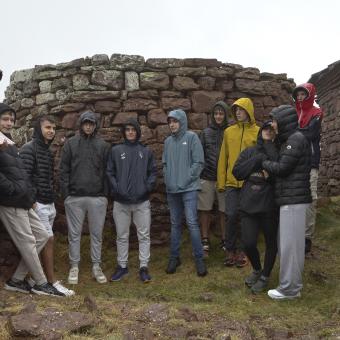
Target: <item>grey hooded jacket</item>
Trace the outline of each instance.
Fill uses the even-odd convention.
[[[168,118],[171,117],[179,121],[180,127],[178,132],[170,136],[165,140],[162,160],[164,180],[166,187],[166,191],[169,193],[178,193],[192,191],[200,189],[200,175],[204,165],[204,155],[202,145],[197,134],[191,131],[187,131],[187,118],[185,112],[182,110],[174,110],[169,113]]]

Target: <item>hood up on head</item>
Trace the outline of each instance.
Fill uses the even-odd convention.
[[[32,138],[33,138],[44,144],[49,145],[53,142],[54,138],[53,139],[48,141],[48,144],[45,143],[45,138],[43,136],[41,126],[41,121],[43,117],[39,117],[35,123],[34,128],[33,134]]]
[[[80,134],[84,135],[82,128],[83,123],[87,121],[91,122],[95,124],[95,128],[93,133],[92,135],[94,136],[96,134],[98,126],[98,123],[94,112],[90,111],[85,111],[80,115],[79,122],[79,128]]]
[[[180,136],[184,135],[188,128],[187,119],[186,113],[182,110],[181,109],[177,109],[172,111],[168,113],[168,121],[169,119],[169,118],[173,118],[177,120],[179,122],[180,128],[179,126],[179,131],[175,134],[172,135],[176,136]]]
[[[141,135],[141,129],[139,124],[137,120],[133,118],[131,118],[127,120],[123,125],[122,133],[125,141],[127,141],[125,131],[126,126],[131,125],[129,126],[133,126],[136,130],[137,134],[135,142],[139,142]]]
[[[217,101],[212,108],[211,113],[211,121],[213,126],[215,127],[219,127],[224,129],[228,127],[228,112],[230,111],[230,107],[223,101]],[[216,108],[217,107],[221,107],[223,110],[225,114],[224,115],[224,119],[221,125],[218,125],[215,120],[214,115],[214,111]]]
[[[247,112],[249,116],[249,120],[250,124],[255,124],[254,108],[253,103],[250,98],[240,98],[233,103],[231,107],[232,113],[236,122],[237,122],[236,113],[235,115],[236,107],[238,106],[242,108]]]

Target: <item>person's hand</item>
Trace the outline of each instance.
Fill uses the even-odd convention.
[[[5,140],[1,143],[0,144],[0,149],[1,151],[5,150],[8,146],[8,144],[6,140]]]
[[[32,207],[32,209],[34,209],[35,210],[37,206],[37,203],[35,202]]]
[[[269,176],[269,173],[265,170],[262,170],[262,172],[266,180]]]

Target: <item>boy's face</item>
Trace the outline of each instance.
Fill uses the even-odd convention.
[[[238,106],[236,106],[235,113],[236,117],[238,122],[248,122],[249,120],[249,116],[247,112],[247,111],[242,108]]]
[[[265,128],[262,131],[262,136],[263,140],[272,141],[275,139],[276,134],[274,128],[271,126],[269,126]]]
[[[44,137],[45,143],[47,143],[50,141],[52,141],[55,135],[56,129],[56,125],[53,123],[46,120],[41,123],[41,129],[43,137]]]
[[[298,90],[300,91],[297,91],[296,98],[298,102],[300,102],[304,101],[307,97],[308,96],[306,92],[307,91],[302,90]]]
[[[125,136],[128,141],[132,142],[136,141],[137,137],[137,132],[134,126],[130,125],[127,125],[125,128],[124,133],[125,131]]]
[[[93,134],[94,131],[96,126],[93,122],[89,121],[85,121],[82,125],[82,131],[83,131],[85,135],[89,136]]]
[[[180,125],[179,121],[177,119],[170,117],[168,120],[168,124],[171,131],[171,133],[177,133],[179,131]]]
[[[213,117],[214,115],[214,119],[216,123],[216,124],[221,125],[223,122],[225,118],[225,114],[224,110],[220,107],[217,106],[214,110]]]
[[[5,133],[10,133],[10,132],[13,127],[15,122],[15,118],[13,113],[11,112],[4,112],[0,117],[0,131],[4,132]]]

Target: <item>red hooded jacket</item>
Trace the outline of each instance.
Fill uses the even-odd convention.
[[[316,92],[314,85],[310,83],[305,83],[296,87],[293,92],[293,97],[295,104],[298,116],[299,126],[301,128],[305,128],[315,116],[319,116],[321,121],[323,114],[320,108],[315,106],[314,105],[315,96]],[[297,92],[302,90],[307,92],[307,97],[301,102],[297,100]]]

